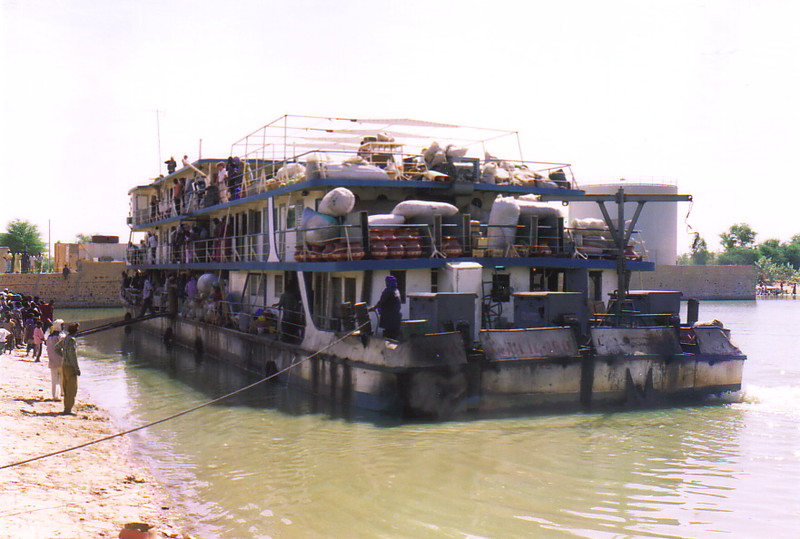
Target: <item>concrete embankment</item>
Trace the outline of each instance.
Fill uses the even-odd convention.
[[[124,262],[93,262],[81,261],[77,270],[65,278],[61,273],[52,273],[0,274],[0,289],[7,288],[14,292],[32,296],[38,296],[46,301],[53,300],[58,308],[87,307],[117,307],[122,305],[120,297],[121,274],[125,267]]]
[[[188,537],[176,525],[181,519],[172,509],[168,496],[132,457],[127,438],[116,438],[87,447],[0,470],[0,538],[40,538],[117,537],[126,523],[141,522],[155,526],[150,537]],[[0,397],[0,466],[4,466],[106,437],[116,431],[105,413],[90,402],[88,393],[80,385],[73,416],[61,415],[63,403],[51,399],[50,372],[45,358],[41,363],[23,356],[23,350],[0,355],[0,370],[3,374]]]
[[[683,299],[692,298],[703,300],[754,300],[756,296],[756,287],[758,274],[756,266],[697,266],[659,265],[655,272],[638,272],[633,275],[631,281],[631,288],[645,290],[678,290],[683,292]]]

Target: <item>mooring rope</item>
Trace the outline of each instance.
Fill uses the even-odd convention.
[[[291,363],[289,366],[246,386],[227,394],[185,410],[146,424],[74,446],[12,463],[0,466],[0,470],[14,467],[62,454],[84,448],[92,445],[136,432],[171,420],[188,414],[236,395],[272,379],[288,371],[304,362],[318,355],[348,337],[353,335],[369,324],[368,321],[317,351],[299,361]]]

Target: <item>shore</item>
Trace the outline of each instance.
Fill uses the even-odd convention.
[[[0,538],[38,539],[92,537],[117,538],[126,523],[140,522],[152,525],[151,537],[189,538],[179,524],[183,520],[173,508],[168,495],[133,457],[126,439],[121,437],[55,456],[0,470]],[[111,435],[117,431],[106,414],[91,402],[80,384],[73,415],[61,415],[64,403],[51,400],[50,372],[44,354],[41,363],[25,357],[22,350],[0,355],[0,467]]]

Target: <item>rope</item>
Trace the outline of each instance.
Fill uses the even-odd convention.
[[[193,407],[152,422],[127,430],[71,447],[30,458],[25,460],[7,464],[0,466],[0,470],[14,467],[62,454],[84,448],[92,445],[136,432],[174,419],[219,402],[250,389],[274,378],[286,372],[300,364],[314,357],[359,331],[368,324],[364,323],[321,349],[273,374],[246,386],[227,394]]]
[[[685,226],[686,224],[687,233],[692,233],[694,229],[693,228],[689,222],[689,220],[693,207],[693,198],[690,202],[688,210],[684,220]]]

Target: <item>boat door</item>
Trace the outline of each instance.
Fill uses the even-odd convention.
[[[292,260],[295,244],[297,240],[297,234],[296,230],[299,217],[302,213],[303,209],[303,202],[297,202],[295,203],[279,202],[275,214],[275,219],[274,228],[276,233],[277,255],[280,261]]]

